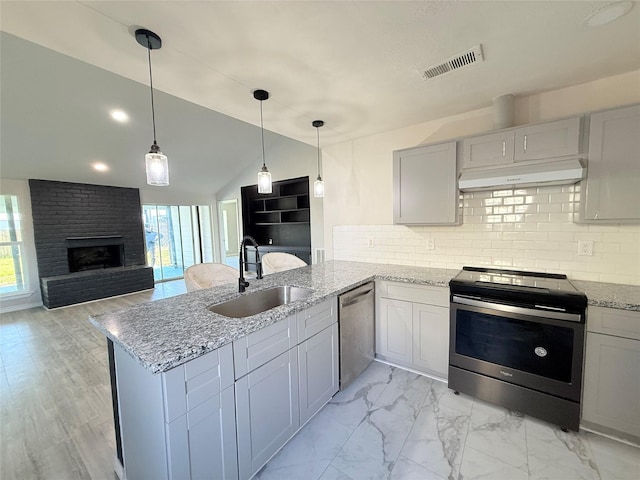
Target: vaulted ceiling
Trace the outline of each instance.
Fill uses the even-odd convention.
[[[614,23],[589,29],[581,21],[608,1],[152,1],[46,2],[2,1],[0,5],[0,29],[12,36],[4,36],[2,55],[11,57],[11,66],[25,69],[33,83],[50,82],[48,94],[58,96],[51,108],[66,113],[57,122],[77,130],[90,129],[91,109],[103,115],[115,97],[104,98],[98,93],[75,99],[73,84],[93,82],[108,94],[112,86],[123,99],[119,107],[130,111],[131,128],[139,122],[146,149],[150,145],[147,53],[134,39],[132,32],[142,26],[162,36],[163,48],[152,52],[154,87],[168,95],[160,99],[160,106],[179,110],[169,113],[158,107],[159,143],[167,153],[168,136],[181,135],[189,151],[180,169],[201,176],[213,165],[226,181],[260,156],[254,129],[244,123],[259,125],[259,106],[250,93],[258,87],[270,91],[271,97],[264,105],[264,126],[276,134],[268,140],[281,143],[284,136],[315,146],[316,136],[311,121],[323,118],[322,143],[331,144],[487,106],[493,97],[507,93],[522,95],[578,84],[640,68],[640,4],[634,1],[632,10]],[[422,78],[423,70],[481,43],[484,60],[429,80]],[[45,55],[28,46],[16,44],[12,35],[70,57],[56,56],[45,69],[21,64],[15,53]],[[217,133],[238,146],[215,155]],[[126,126],[104,127],[104,143],[115,142],[112,130]],[[35,143],[47,127],[40,126],[27,133]],[[211,143],[188,145],[192,127],[194,144],[208,133]],[[140,153],[139,139],[134,136],[126,147]],[[3,85],[3,124],[11,112],[4,109],[8,93]],[[100,69],[85,69],[76,65],[77,59]],[[3,57],[2,77],[8,75]],[[251,144],[251,151],[245,151],[242,145]],[[209,153],[197,156],[198,149]],[[70,75],[86,77],[70,80]]]

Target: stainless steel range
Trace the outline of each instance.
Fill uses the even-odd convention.
[[[572,285],[565,275],[469,267],[465,267],[450,283],[450,321],[449,388],[556,424],[563,428],[577,431],[579,427],[585,326],[586,296]]]

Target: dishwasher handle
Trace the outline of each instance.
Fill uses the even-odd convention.
[[[345,295],[340,298],[340,307],[346,307],[354,304],[359,303],[365,300],[365,297],[369,297],[375,289],[372,287],[367,290],[360,293],[354,296]]]

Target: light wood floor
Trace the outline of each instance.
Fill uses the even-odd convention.
[[[48,311],[42,307],[0,314],[0,479],[116,479],[114,472],[115,444],[106,340],[87,320],[89,315],[115,310],[139,303],[185,293],[184,281],[180,280],[156,285],[155,290]]]

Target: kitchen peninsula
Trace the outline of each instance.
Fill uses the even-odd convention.
[[[275,286],[290,285],[312,289],[313,293],[305,299],[246,318],[227,318],[209,311],[206,307],[240,296],[234,284],[199,291],[89,318],[92,323],[113,342],[118,376],[120,420],[127,478],[137,479],[136,472],[148,472],[151,467],[156,478],[190,478],[215,464],[223,478],[249,478],[311,417],[303,418],[304,403],[298,400],[303,397],[306,369],[303,360],[311,345],[321,334],[305,337],[298,326],[303,318],[332,316],[324,331],[328,336],[328,354],[321,357],[331,366],[335,336],[331,339],[332,329],[336,329],[335,296],[369,281],[375,280],[441,290],[446,297],[448,282],[458,271],[450,270],[339,261],[332,261],[267,276],[262,280],[253,280],[246,293]],[[640,287],[575,281],[577,287],[587,292],[590,305],[640,312]],[[259,402],[251,403],[252,389],[265,389],[255,392]],[[275,406],[270,399],[279,395],[280,400]]]

